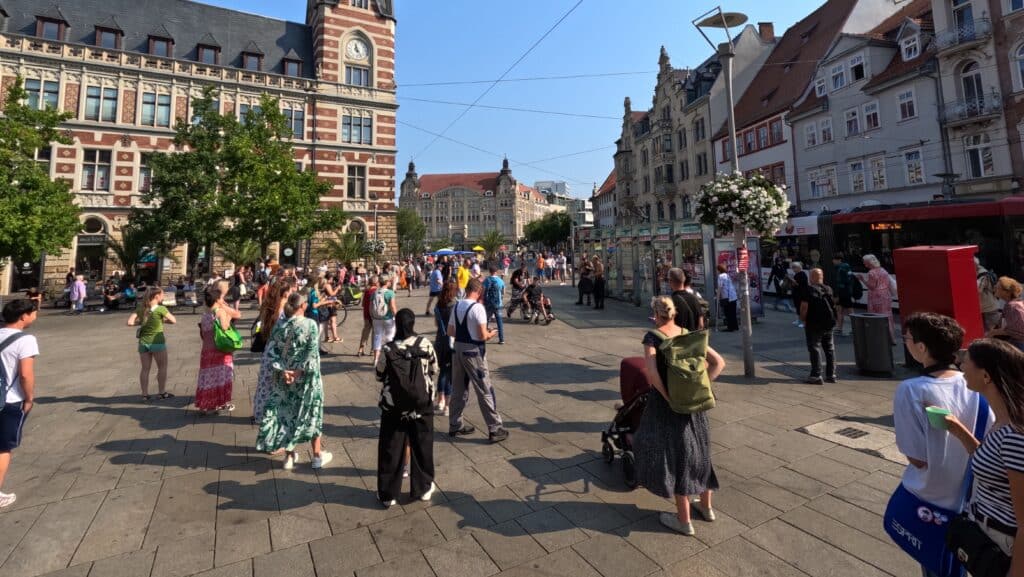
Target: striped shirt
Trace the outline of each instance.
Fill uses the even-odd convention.
[[[973,507],[979,512],[1012,527],[1017,527],[1007,471],[1024,473],[1024,434],[1018,432],[1007,424],[986,434],[982,443],[973,455],[972,470],[975,478],[973,495],[971,501]]]

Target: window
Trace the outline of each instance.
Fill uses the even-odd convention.
[[[819,121],[819,124],[821,136],[820,140],[821,144],[831,143],[833,140],[832,122],[831,118],[825,118]]]
[[[708,170],[707,153],[703,152],[696,156],[696,174],[699,176],[708,174]]]
[[[92,191],[108,191],[110,182],[111,156],[111,151],[107,150],[85,149],[84,156],[81,190]]]
[[[211,65],[215,65],[219,64],[219,50],[217,47],[201,45],[197,47],[197,61],[204,64]]]
[[[1008,12],[1013,12],[1024,9],[1024,0],[1009,0],[1008,8],[1009,6]]]
[[[727,161],[731,160],[732,156],[732,148],[729,144],[728,139],[722,141],[721,145],[723,161]]]
[[[202,121],[202,116],[194,111],[194,106],[193,104],[192,125],[199,125]],[[219,99],[214,99],[211,103],[211,107],[214,112],[219,113],[220,111],[220,103]]]
[[[815,92],[816,96],[821,97],[826,95],[827,88],[826,79],[821,77],[815,79]]]
[[[767,126],[762,126],[757,129],[759,148],[763,149],[769,147],[769,135]]]
[[[102,48],[109,49],[121,49],[121,33],[119,31],[97,27],[96,32],[95,45]]]
[[[351,6],[358,8],[367,9],[369,8],[369,0],[351,0]]]
[[[835,167],[828,167],[826,168],[809,171],[809,176],[811,195],[812,198],[822,198],[836,195],[835,178],[836,180],[836,171]]]
[[[138,190],[141,192],[150,192],[152,185],[152,170],[149,164],[149,154],[142,154],[140,158],[139,177]]]
[[[650,192],[650,177],[645,175],[643,178],[643,192],[648,193]]]
[[[285,75],[297,77],[301,76],[301,62],[293,60],[284,60],[283,70]]]
[[[687,141],[686,134],[687,134],[685,130],[679,130],[677,134],[678,140],[678,148],[681,150],[687,148]]]
[[[24,88],[28,95],[27,105],[31,108],[35,109],[50,108],[57,109],[59,98],[59,83],[34,79],[27,79],[24,84]]]
[[[646,167],[648,164],[648,152],[646,148],[645,148],[641,150],[641,166]]]
[[[880,125],[879,105],[877,101],[868,103],[863,106],[864,118],[864,130],[867,131],[878,129]]]
[[[665,215],[664,206],[663,204],[660,200],[657,204],[657,220],[660,221],[664,220]]]
[[[991,146],[990,138],[988,134],[980,134],[966,137],[963,139],[969,172],[969,178],[981,178],[994,174],[994,164]]]
[[[372,117],[343,116],[342,135],[342,142],[358,144],[372,144]]]
[[[109,122],[116,122],[118,91],[116,88],[103,88],[90,85],[87,89],[85,115],[86,120]]]
[[[753,152],[757,150],[754,131],[749,131],[744,134],[744,138],[746,150],[749,153]]]
[[[884,156],[880,156],[869,159],[869,163],[871,178],[871,186],[872,190],[881,190],[885,189],[887,184],[886,173],[886,162]]]
[[[904,39],[900,42],[902,57],[904,61],[908,61],[918,57],[920,54],[920,42],[918,34]]]
[[[248,117],[250,112],[257,114],[261,112],[261,107],[257,105],[239,104],[238,108],[239,112],[239,121],[245,124],[249,123],[248,122]]]
[[[242,59],[243,69],[251,71],[260,71],[262,67],[262,56],[251,53],[242,53]]]
[[[1024,90],[1024,44],[1022,44],[1016,51],[1013,58],[1014,62],[1013,68],[1016,73],[1017,78],[1016,78],[1018,90]],[[1024,2],[1024,0],[1019,1]]]
[[[817,145],[817,126],[815,122],[809,122],[805,127],[805,147],[809,148],[813,147]]]
[[[149,37],[149,54],[154,56],[170,58],[172,55],[172,43],[170,39],[154,37]]]
[[[363,86],[367,87],[370,86],[370,70],[365,67],[346,65],[345,70],[345,83],[350,85]]]
[[[49,176],[52,157],[52,148],[48,147],[40,148],[35,151],[35,161],[40,165],[47,175]]]
[[[846,86],[845,65],[843,64],[839,64],[831,68],[832,90],[834,91],[842,88]]]
[[[845,112],[846,137],[851,137],[860,134],[860,118],[859,111],[856,107]]]
[[[674,221],[677,219],[677,212],[676,205],[674,202],[669,204],[669,220]]]
[[[915,95],[913,89],[899,93],[897,97],[900,113],[900,120],[907,120],[917,116],[916,108]]]
[[[347,197],[354,199],[366,199],[366,166],[349,166],[347,173],[348,177],[347,188]]]
[[[64,33],[67,26],[61,21],[39,18],[37,20],[36,34],[43,39],[57,41],[63,41]]]
[[[674,165],[669,164],[664,166],[664,170],[665,182],[670,183],[675,183],[674,174]]]
[[[662,148],[662,152],[667,153],[672,152],[673,148],[673,140],[671,134],[667,134],[663,136]]]
[[[680,164],[680,180],[688,180],[690,175],[689,174],[689,165],[688,160],[683,160]]]
[[[169,95],[150,93],[143,93],[142,98],[142,117],[141,124],[148,126],[170,127],[171,105],[171,96]]]
[[[782,186],[786,184],[785,163],[780,163],[771,167],[771,174],[770,179],[775,185]]]
[[[865,78],[865,67],[863,55],[854,55],[849,61],[849,66],[851,79],[851,83],[856,82]]]
[[[918,149],[904,152],[903,155],[906,172],[906,181],[908,185],[921,184],[925,182],[923,160],[921,150]]]
[[[784,138],[783,124],[781,120],[775,120],[770,123],[770,131],[771,143],[774,145],[783,142]]]
[[[866,191],[866,185],[864,167],[864,163],[861,161],[857,161],[849,164],[849,168],[851,184],[851,189],[853,193],[861,193]]]
[[[299,109],[285,109],[283,111],[286,121],[291,128],[293,138],[298,139],[304,139],[304,111]]]
[[[700,118],[693,122],[694,140],[696,142],[700,142],[706,138],[705,123],[704,118]]]

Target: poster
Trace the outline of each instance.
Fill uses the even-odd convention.
[[[749,283],[750,312],[752,318],[760,318],[764,316],[764,308],[762,286],[759,267],[750,267],[754,269],[745,272]],[[738,260],[737,251],[731,247],[731,243],[723,242],[719,239],[716,243],[717,252],[716,257],[716,265],[724,265],[735,285],[740,277],[738,270]],[[748,248],[748,257],[750,263],[760,263],[759,247]],[[755,238],[753,242],[756,246],[758,242]]]

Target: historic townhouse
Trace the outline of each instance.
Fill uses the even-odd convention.
[[[990,0],[990,9],[993,14],[993,31],[996,48],[995,56],[1000,79],[1001,90],[1006,96],[1004,103],[1010,156],[1014,178],[1011,188],[1013,192],[1020,192],[1024,182],[1024,0]]]
[[[800,179],[797,203],[801,210],[815,212],[850,208],[867,204],[927,201],[944,194],[942,174],[948,173],[947,147],[937,114],[940,90],[934,52],[934,29],[931,17],[931,0],[914,0],[893,17],[887,19],[869,34],[840,34],[818,67],[813,82],[787,116],[794,138],[796,173]]]
[[[518,182],[512,175],[506,158],[500,172],[417,175],[414,163],[410,162],[406,176],[401,185],[400,205],[415,211],[425,223],[427,242],[448,241],[455,249],[467,250],[490,231],[497,230],[512,244],[523,238],[525,225],[551,212],[565,211],[567,207],[549,203],[548,197],[534,188]]]
[[[614,227],[617,213],[616,198],[616,171],[613,169],[609,174],[606,179],[594,192],[592,196],[592,200],[594,215],[594,225],[598,227]]]
[[[54,107],[72,114],[65,131],[74,144],[39,151],[39,161],[48,163],[52,177],[69,180],[83,210],[83,229],[69,250],[34,264],[52,284],[63,283],[63,274],[70,265],[96,279],[111,272],[102,243],[105,235],[116,236],[152,179],[146,157],[154,152],[173,151],[174,122],[189,119],[191,103],[207,85],[218,88],[220,112],[243,118],[264,92],[278,98],[293,127],[297,163],[335,185],[322,203],[341,206],[353,216],[348,229],[387,241],[391,252],[396,246],[394,183],[396,99],[394,79],[395,21],[391,0],[309,0],[305,23],[288,22],[183,0],[0,0],[0,85],[5,91],[20,74],[33,105]],[[151,264],[164,279],[182,274],[200,257],[201,247],[181,247],[175,259]],[[302,263],[309,244],[279,248],[282,259]]]
[[[1009,28],[1020,31],[1020,15],[1010,13],[1011,8],[1020,9],[1020,2],[1006,0],[933,0],[932,7],[936,33],[935,41],[941,78],[942,100],[940,117],[950,145],[951,174],[955,175],[955,191],[958,196],[981,195],[991,196],[1019,192],[1019,181],[1014,182],[1011,149],[1019,147],[1019,131],[1007,128],[1020,114],[1019,95],[1007,94],[1007,87],[1012,86],[1006,63],[1011,49],[1020,45],[1021,39],[1007,33]],[[994,22],[1002,33],[996,38]]]

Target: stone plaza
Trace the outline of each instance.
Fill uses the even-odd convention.
[[[323,361],[326,408],[324,439],[335,460],[321,471],[312,471],[307,446],[293,472],[254,448],[256,429],[249,421],[259,359],[246,351],[236,355],[235,413],[200,417],[190,405],[199,361],[198,315],[177,311],[178,324],[168,328],[171,400],[140,402],[134,329],[125,326],[126,312],[69,317],[47,309],[32,328],[43,351],[37,362],[37,401],[4,487],[19,500],[0,514],[0,573],[5,577],[182,577],[331,577],[638,576],[747,577],[858,577],[919,575],[920,569],[885,537],[880,516],[903,468],[892,450],[892,396],[898,379],[864,379],[854,372],[850,339],[839,339],[840,383],[821,387],[801,383],[808,370],[802,330],[791,325],[792,315],[775,312],[754,327],[759,376],[744,379],[738,334],[713,333],[712,344],[727,358],[728,369],[715,385],[719,405],[710,413],[714,465],[723,488],[715,494],[716,523],[695,521],[695,538],[670,533],[658,523],[658,513],[675,507],[642,489],[627,490],[618,459],[610,466],[601,459],[601,436],[619,403],[618,366],[623,357],[640,355],[648,311],[614,301],[603,312],[574,306],[571,288],[551,287],[558,320],[548,327],[506,322],[508,345],[488,347],[490,367],[510,439],[492,446],[482,433],[452,441],[445,433],[448,419],[437,416],[435,442],[438,491],[430,503],[402,501],[387,511],[376,500],[377,387],[368,357],[355,356],[361,320],[353,310],[340,331],[345,339]],[[398,304],[422,312],[426,295],[421,291],[409,300],[399,293]],[[433,319],[419,316],[419,330],[433,334]],[[465,413],[471,423],[481,425],[474,400]],[[255,313],[247,310],[241,326],[248,327]]]

